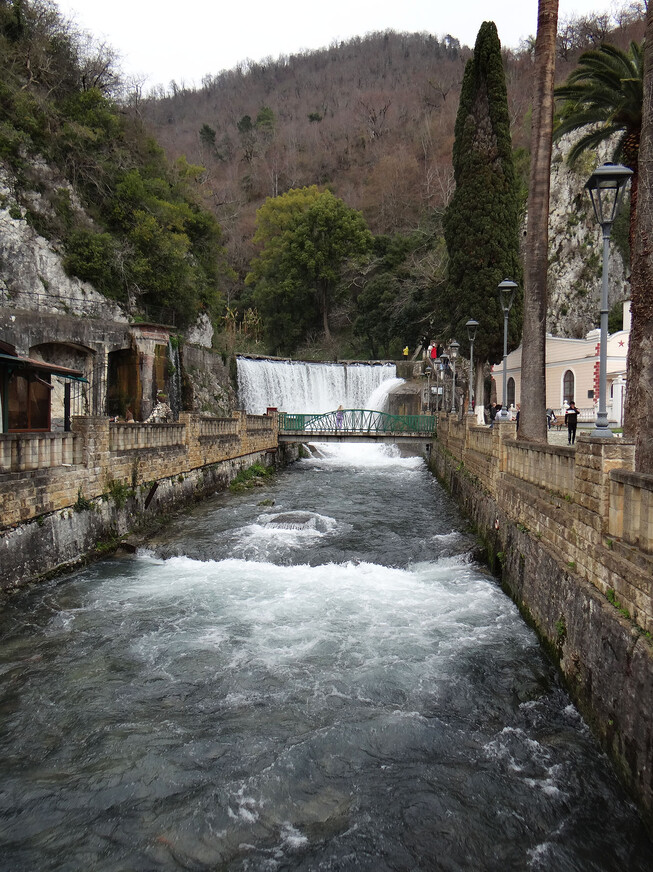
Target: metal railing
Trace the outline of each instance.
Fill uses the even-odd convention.
[[[408,415],[400,416],[372,410],[346,409],[348,410],[336,410],[321,414],[279,412],[279,432],[284,433],[307,433],[316,434],[320,433],[339,434],[387,434],[434,435],[436,427],[436,419],[430,415]]]

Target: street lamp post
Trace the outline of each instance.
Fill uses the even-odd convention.
[[[451,413],[456,413],[456,400],[455,396],[456,384],[456,360],[458,355],[459,343],[454,339],[450,344],[449,348],[450,352],[450,357],[453,363],[452,397]]]
[[[504,315],[503,367],[503,381],[501,418],[507,417],[507,348],[508,326],[509,313],[514,301],[517,284],[511,280],[506,278],[498,286],[500,302]]]
[[[603,254],[600,322],[599,391],[599,404],[595,428],[591,433],[591,437],[608,438],[614,436],[608,425],[607,410],[607,348],[608,326],[608,280],[609,252],[611,229],[620,208],[628,181],[632,174],[632,170],[625,166],[606,163],[596,169],[584,187],[589,191],[597,220],[602,229],[603,239]]]
[[[441,411],[445,411],[446,407],[446,396],[445,387],[446,383],[445,378],[445,374],[449,361],[449,355],[445,352],[440,356],[441,371],[440,369],[441,387],[441,400],[440,407]]]
[[[476,320],[470,319],[466,324],[470,346],[470,359],[469,392],[469,401],[468,414],[474,416],[474,399],[473,376],[473,351],[476,332],[479,324]]]

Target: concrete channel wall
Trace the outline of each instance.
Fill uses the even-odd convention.
[[[257,463],[269,465],[283,462],[283,455],[292,454],[293,447],[279,449],[277,414],[256,416],[236,411],[231,418],[205,418],[189,413],[180,414],[179,422],[168,424],[115,424],[105,417],[75,417],[72,433],[24,434],[0,434],[0,591],[21,585],[70,566],[105,547],[110,548],[123,535],[186,503],[226,487],[240,470]]]
[[[633,446],[619,439],[599,440],[581,434],[576,449],[516,442],[514,423],[499,423],[491,430],[451,416],[439,416],[438,437],[431,451],[430,466],[474,523],[486,546],[490,564],[557,662],[572,697],[609,755],[626,787],[639,804],[649,829],[653,831],[653,614],[651,594],[653,582],[653,477],[633,472]]]

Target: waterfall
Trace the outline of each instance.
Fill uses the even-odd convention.
[[[239,400],[247,411],[253,414],[263,414],[268,407],[277,407],[280,411],[321,413],[333,410],[342,405],[346,408],[374,409],[383,411],[388,391],[402,380],[396,378],[396,368],[394,364],[365,364],[315,363],[237,358]]]
[[[174,420],[178,420],[179,414],[182,404],[182,391],[181,368],[179,350],[178,346],[169,339],[168,343],[167,352],[168,367],[167,380],[168,403],[173,413]]]

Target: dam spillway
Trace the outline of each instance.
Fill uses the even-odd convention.
[[[265,360],[240,357],[237,361],[238,371],[238,389],[240,404],[251,414],[263,414],[268,407],[276,407],[279,411],[321,413],[336,409],[340,405],[346,408],[372,409],[382,411],[388,391],[403,381],[397,378],[395,364],[319,363],[278,360]]]

